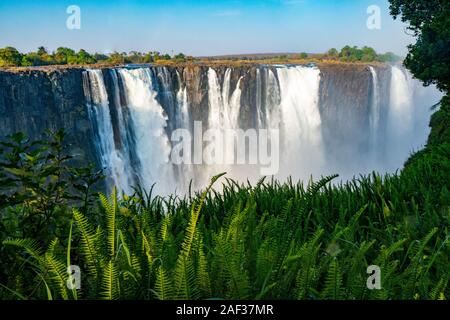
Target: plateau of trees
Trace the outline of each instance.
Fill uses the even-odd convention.
[[[186,63],[184,62],[203,61],[181,53],[172,56],[155,51],[145,53],[136,51],[126,52],[115,52],[108,54],[97,53],[91,54],[82,48],[78,52],[70,48],[62,47],[57,48],[56,51],[50,52],[45,48],[41,46],[36,52],[22,53],[15,48],[11,47],[7,47],[0,49],[0,67],[18,67],[54,65],[75,65],[108,64],[114,65],[125,64],[139,64],[163,62]],[[275,60],[285,61],[298,60],[334,60],[344,62],[394,62],[400,60],[401,58],[390,52],[382,54],[378,54],[373,48],[367,47],[362,48],[346,46],[340,50],[333,48],[324,54],[309,54],[305,52],[297,54],[275,56]],[[235,61],[274,60],[274,56],[262,57],[248,57],[245,56],[238,58],[221,59],[226,60]],[[210,61],[210,58],[204,58],[205,61]]]
[[[99,53],[91,54],[82,48],[77,52],[71,48],[61,47],[57,48],[55,52],[50,52],[45,48],[41,46],[36,52],[22,53],[15,48],[11,47],[0,48],[0,67],[38,66],[53,65],[87,65],[99,63],[106,64],[116,64],[151,63],[161,61],[172,61],[180,63],[193,60],[193,58],[181,53],[173,56],[155,51],[145,53],[134,51],[128,53],[124,52],[114,52],[110,54],[103,54]]]
[[[374,61],[383,62],[395,62],[401,60],[401,57],[398,56],[391,52],[389,52],[382,54],[378,54],[373,48],[365,46],[361,48],[354,46],[352,47],[347,45],[339,51],[335,48],[328,50],[323,56],[324,59],[329,60],[335,60],[345,62],[376,62]]]

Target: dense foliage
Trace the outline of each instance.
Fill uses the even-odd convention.
[[[37,52],[21,53],[16,49],[12,47],[0,48],[0,67],[34,66],[57,65],[86,65],[100,63],[114,64],[135,63],[150,63],[160,61],[167,61],[184,62],[192,59],[192,57],[188,57],[181,53],[172,57],[167,54],[162,54],[158,52],[152,52],[144,53],[133,51],[129,53],[121,53],[115,52],[108,55],[99,53],[91,54],[81,48],[77,53],[71,48],[59,47],[54,53],[50,53],[43,47],[39,47]]]
[[[116,52],[109,54],[90,54],[82,49],[77,52],[69,48],[60,47],[54,53],[48,53],[44,47],[38,48],[37,52],[32,52],[24,54],[11,47],[0,49],[0,67],[29,66],[60,65],[88,65],[97,63],[114,65],[125,64],[138,64],[160,62],[168,62],[181,63],[197,61],[217,61],[217,59],[224,61],[273,61],[280,61],[315,60],[334,60],[344,62],[392,62],[399,61],[401,58],[391,53],[379,54],[372,48],[366,46],[360,49],[356,47],[345,46],[340,52],[335,49],[331,49],[325,54],[311,54],[305,53],[275,56],[267,56],[253,55],[255,56],[225,57],[195,58],[181,53],[171,56],[168,54],[162,54],[158,52],[151,52],[145,53],[133,51],[128,53],[124,52],[120,53]]]
[[[450,86],[450,1],[446,0],[390,0],[391,6],[391,14],[395,17],[401,16],[401,21],[409,23],[409,29],[417,39],[416,43],[409,46],[409,53],[406,58],[405,65],[415,76],[426,84],[435,84],[440,88],[448,92]]]
[[[0,247],[2,298],[41,299],[116,299],[197,299],[201,298],[264,299],[442,299],[448,296],[448,272],[450,201],[450,149],[447,144],[431,156],[417,159],[400,175],[363,177],[343,185],[330,185],[333,176],[304,187],[300,184],[261,181],[254,187],[227,180],[219,192],[209,188],[200,194],[190,195],[184,199],[156,197],[139,190],[132,196],[112,194],[109,198],[101,194],[95,204],[88,189],[98,179],[95,172],[85,171],[85,183],[57,183],[74,169],[56,164],[66,160],[59,138],[51,140],[52,149],[31,151],[18,145],[31,145],[21,136],[16,136],[7,142],[2,177],[15,185],[2,189],[1,230],[2,243]],[[369,291],[366,286],[366,267],[372,264],[380,265],[382,272],[382,290]],[[82,272],[81,290],[69,290],[66,284],[69,277],[66,271],[67,265],[80,265]],[[79,191],[79,197],[56,196],[59,192],[74,187]],[[40,221],[42,215],[46,219],[40,228],[27,229]]]
[[[376,61],[381,62],[392,62],[399,61],[401,58],[390,52],[382,54],[378,54],[373,48],[365,46],[361,48],[361,49],[355,46],[351,47],[347,45],[348,46],[343,47],[340,52],[334,48],[330,49],[324,56],[325,60],[326,59],[336,60],[344,62],[372,62]]]

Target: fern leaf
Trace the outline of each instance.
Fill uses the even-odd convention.
[[[101,298],[107,300],[115,300],[119,298],[119,283],[118,272],[116,267],[112,260],[110,260],[106,263],[102,277],[102,281],[101,288],[102,286]]]

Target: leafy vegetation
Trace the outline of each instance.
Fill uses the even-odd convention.
[[[416,43],[408,46],[409,52],[405,60],[405,66],[410,69],[415,76],[426,84],[436,84],[439,88],[448,92],[450,88],[450,14],[450,2],[447,0],[417,0],[413,1],[403,0],[390,0],[391,6],[391,14],[396,18],[400,16],[402,21],[410,24],[408,28],[417,39]]]
[[[311,54],[305,53],[275,56],[264,56],[256,55],[252,56],[209,58],[196,58],[180,53],[173,56],[156,52],[151,52],[145,53],[133,51],[128,53],[124,52],[114,52],[110,54],[90,54],[82,49],[76,53],[73,49],[61,47],[52,53],[48,53],[44,47],[39,47],[37,51],[24,54],[11,47],[0,49],[0,67],[31,66],[60,65],[76,65],[105,64],[115,65],[124,64],[167,63],[206,62],[212,62],[223,61],[224,63],[237,62],[256,62],[269,63],[292,62],[305,60],[324,61],[359,62],[392,62],[399,61],[400,58],[392,53],[378,54],[373,48],[367,47],[360,49],[356,47],[345,46],[340,52],[335,49],[331,49],[325,54]]]
[[[182,199],[171,197],[165,199],[139,189],[131,196],[112,193],[109,198],[101,193],[94,203],[89,189],[98,179],[97,173],[85,170],[88,182],[78,184],[70,183],[73,168],[62,166],[65,158],[59,132],[43,151],[40,147],[42,143],[26,143],[37,147],[29,152],[23,136],[18,134],[3,144],[9,151],[3,154],[2,178],[15,185],[2,188],[1,231],[1,297],[28,299],[200,299],[208,298],[255,299],[440,299],[448,297],[448,270],[450,202],[450,148],[443,147],[440,154],[414,161],[401,175],[364,177],[335,187],[329,183],[334,177],[328,177],[309,185],[260,181],[256,186],[240,185],[226,177],[221,192],[210,187],[221,176],[214,177],[210,186],[203,192]],[[382,290],[369,291],[366,286],[366,267],[372,264],[380,265],[382,272]],[[68,265],[80,265],[82,272],[81,290],[69,289],[66,285],[69,276],[66,270]],[[75,190],[80,190],[79,196],[71,197]]]
[[[356,46],[352,47],[348,46],[343,47],[340,52],[334,48],[330,49],[323,57],[324,59],[331,60],[335,60],[345,62],[375,62],[373,61],[382,62],[393,62],[400,61],[401,58],[390,52],[383,54],[378,54],[373,48],[365,46],[360,49]]]
[[[115,52],[108,55],[96,53],[91,55],[86,50],[82,49],[77,52],[70,48],[60,47],[54,52],[50,53],[43,47],[39,47],[37,52],[21,53],[16,49],[12,47],[7,47],[0,50],[0,67],[36,66],[55,65],[87,65],[99,63],[112,64],[139,63],[151,63],[161,61],[173,61],[179,63],[193,60],[193,57],[188,57],[181,53],[172,57],[167,54],[162,54],[158,52],[152,52],[144,53],[133,51],[129,53],[121,53]]]

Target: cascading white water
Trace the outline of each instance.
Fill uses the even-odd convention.
[[[129,176],[129,169],[123,156],[115,145],[114,135],[107,92],[104,81],[103,75],[101,70],[87,70],[83,73],[84,81],[84,89],[88,105],[88,111],[92,122],[96,124],[97,133],[100,137],[96,143],[101,160],[101,166],[107,170],[106,175],[113,180],[113,185],[117,187],[119,192],[123,191],[128,193],[131,192],[131,180]]]
[[[281,100],[280,89],[279,84],[276,77],[274,73],[271,69],[267,69],[266,87],[265,94],[266,98],[265,113],[265,120],[267,128],[278,128],[280,123],[280,114],[279,105]]]
[[[392,134],[400,136],[409,134],[413,128],[413,124],[414,112],[412,100],[413,96],[413,84],[410,75],[405,71],[394,65],[391,70],[391,90],[389,116],[389,124]]]
[[[419,147],[418,145],[414,145],[417,141],[414,136],[414,121],[415,113],[413,97],[413,88],[414,84],[411,77],[407,71],[397,66],[391,66],[390,106],[388,111],[387,130],[388,139],[386,142],[386,150],[387,155],[386,164],[390,170],[394,170],[414,151],[413,147]]]
[[[323,145],[321,129],[321,117],[319,109],[319,95],[320,73],[319,69],[300,66],[293,67],[281,67],[277,68],[280,90],[281,100],[280,104],[281,136],[281,157],[280,161],[282,165],[280,173],[280,179],[290,175],[296,178],[304,178],[310,175],[316,176],[322,174],[323,158]]]
[[[242,92],[240,87],[241,85],[242,77],[240,77],[236,85],[236,87],[231,96],[229,99],[228,105],[230,110],[229,113],[230,121],[231,125],[235,128],[239,128],[239,116],[241,104],[241,96]]]
[[[429,113],[424,105],[437,96],[416,95],[422,92],[405,70],[396,66],[392,67],[390,88],[383,84],[376,68],[370,67],[372,96],[367,105],[369,114],[356,116],[352,121],[360,121],[356,128],[369,124],[369,130],[353,134],[367,136],[367,144],[361,149],[348,140],[350,147],[341,144],[343,140],[335,140],[334,149],[350,153],[344,162],[328,157],[326,140],[322,135],[323,123],[319,106],[320,71],[317,67],[295,66],[259,66],[256,71],[255,85],[248,85],[253,73],[246,73],[233,83],[237,76],[234,69],[228,68],[221,79],[213,68],[207,70],[207,123],[203,123],[203,130],[214,129],[222,133],[228,130],[255,125],[257,129],[280,129],[280,171],[274,176],[284,181],[288,175],[301,180],[339,172],[344,180],[357,173],[368,173],[374,169],[380,172],[394,172],[404,161],[412,150],[419,147],[418,141],[425,141],[427,134],[426,125]],[[192,131],[194,120],[199,115],[191,114],[192,109],[188,85],[176,70],[176,81],[166,67],[111,70],[112,99],[108,99],[102,72],[98,70],[85,71],[84,77],[86,98],[91,118],[99,138],[97,144],[102,166],[106,167],[113,184],[128,193],[138,184],[147,189],[156,183],[156,192],[163,195],[175,192],[185,194],[191,178],[195,189],[204,187],[212,175],[227,171],[227,177],[242,181],[249,180],[253,182],[260,178],[260,166],[252,164],[239,165],[227,163],[226,155],[232,154],[237,155],[237,147],[222,140],[214,146],[224,151],[223,163],[207,164],[203,156],[203,164],[172,164],[169,160],[173,147],[167,134],[177,129],[189,129],[193,139],[202,139]],[[202,144],[204,153],[209,141],[191,141],[195,144]],[[109,106],[109,101],[116,101],[114,106]],[[241,97],[245,89],[245,98]],[[325,112],[334,112],[332,108]]]
[[[223,86],[221,87],[216,71],[210,67],[208,70],[208,102],[209,106],[208,115],[208,124],[209,128],[222,129],[230,129],[238,126],[233,121],[231,115],[233,112],[230,107],[230,78],[231,70],[227,69],[224,79]],[[240,106],[232,106],[236,108]]]
[[[371,147],[375,153],[377,148],[378,142],[379,130],[380,114],[380,110],[381,110],[379,93],[378,76],[376,70],[371,66],[369,66],[372,78],[372,100],[370,114],[369,119],[370,127]]]
[[[187,92],[187,88],[185,85],[184,87],[180,85],[179,89],[177,93],[177,104],[178,108],[176,114],[176,120],[177,126],[178,128],[182,128],[189,129],[190,127],[189,106]],[[177,70],[177,75],[178,83],[181,84],[181,79],[180,75]]]
[[[123,174],[126,178],[127,184],[123,190],[126,194],[131,194],[134,184],[134,173],[135,171],[132,165],[131,157],[131,153],[134,151],[130,149],[130,142],[131,140],[124,111],[121,104],[121,100],[119,82],[116,70],[110,70],[110,74],[111,76],[114,93],[115,108],[117,115],[117,130],[120,135],[120,151],[119,151],[124,162],[124,170]]]
[[[176,71],[177,79],[179,87],[176,97],[176,110],[175,117],[176,129],[185,129],[190,130],[191,126],[189,112],[189,107],[187,86],[185,84],[183,87],[181,77],[178,71]],[[182,191],[186,191],[188,185],[190,181],[195,181],[195,177],[194,168],[192,164],[185,164],[187,163],[175,166],[177,183]]]
[[[173,169],[169,161],[171,148],[168,137],[165,131],[167,124],[167,118],[162,107],[156,99],[156,92],[153,88],[152,77],[149,68],[140,68],[138,69],[121,69],[118,71],[123,80],[127,101],[135,138],[135,150],[139,163],[139,177],[141,185],[146,188],[150,188],[155,183],[157,183],[155,187],[158,193],[165,194],[175,191],[176,182],[174,178]]]
[[[234,165],[239,155],[235,144],[237,141],[228,135],[231,130],[240,129],[239,122],[239,118],[241,107],[241,84],[243,77],[239,78],[234,88],[232,88],[231,81],[231,77],[232,69],[228,68],[225,72],[222,85],[221,87],[217,72],[213,69],[209,67],[208,74],[208,123],[205,129],[213,130],[214,152],[219,152],[220,155],[216,159],[220,159],[218,164],[206,165],[202,166],[202,180],[201,184],[204,186],[211,176],[221,172],[227,172],[227,177],[240,180],[245,176],[248,179],[256,178],[255,167],[240,165]]]
[[[257,68],[256,71],[256,104],[257,120],[257,124],[259,128],[263,127],[263,119],[264,115],[262,109],[262,90],[263,92],[261,77],[261,72],[259,68]]]

